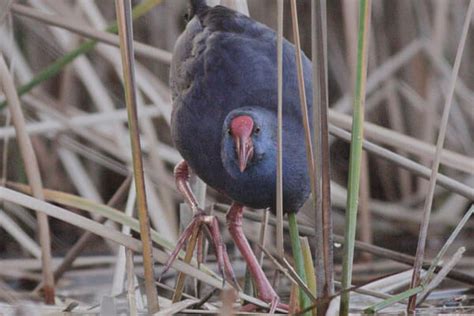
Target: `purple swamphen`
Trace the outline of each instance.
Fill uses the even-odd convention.
[[[209,227],[220,267],[224,269],[227,277],[233,279],[233,272],[218,230],[217,221],[200,210],[188,184],[190,168],[210,186],[234,201],[227,215],[227,225],[232,238],[242,254],[255,281],[258,297],[267,302],[278,303],[278,297],[256,259],[242,230],[242,219],[243,207],[275,209],[276,199],[277,121],[277,36],[273,30],[244,15],[223,6],[209,7],[204,0],[190,0],[190,20],[175,46],[171,68],[170,82],[173,94],[172,137],[176,147],[185,159],[175,169],[176,184],[196,215],[181,237],[170,261],[176,259],[177,252],[191,234],[193,225],[205,223]],[[297,212],[309,196],[310,189],[301,111],[295,62],[295,47],[284,39],[283,50],[283,144],[284,148],[283,171],[283,196],[285,212]],[[311,62],[303,55],[306,93],[311,101]],[[308,107],[310,114],[312,105],[310,100]]]

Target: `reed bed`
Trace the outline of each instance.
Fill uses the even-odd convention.
[[[167,79],[174,43],[185,26],[186,0],[84,1],[29,0],[0,2],[0,314],[65,313],[113,315],[237,314],[241,305],[251,303],[268,313],[268,304],[256,298],[243,259],[225,232],[223,236],[241,288],[224,282],[217,268],[214,252],[197,234],[162,278],[163,265],[191,215],[174,186],[173,166],[181,160],[170,139],[171,95]],[[207,3],[227,5],[275,29],[313,59],[313,91],[314,113],[305,113],[306,98],[303,79],[299,84],[312,196],[297,216],[282,216],[281,163],[285,148],[279,149],[276,216],[265,210],[245,210],[244,229],[282,301],[289,304],[290,314],[333,315],[418,312],[423,313],[474,313],[474,250],[472,246],[474,202],[474,81],[473,0],[446,1],[292,0],[211,0]],[[229,201],[193,176],[192,187],[205,209],[217,217],[223,229]],[[199,266],[193,252],[196,247],[206,260]],[[285,79],[279,67],[279,87]],[[302,56],[296,55],[297,67]]]

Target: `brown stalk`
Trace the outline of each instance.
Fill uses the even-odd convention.
[[[443,113],[440,125],[440,129],[437,142],[436,149],[429,185],[428,192],[425,201],[423,213],[423,220],[421,224],[413,273],[410,288],[414,288],[419,285],[420,281],[421,270],[424,258],[424,254],[433,200],[436,183],[438,175],[442,148],[443,148],[452,101],[456,84],[456,80],[459,72],[462,56],[469,28],[472,13],[474,9],[474,1],[471,0],[467,12],[459,45],[457,51],[452,74],[448,95],[446,99]],[[410,297],[407,311],[412,312],[416,309],[416,295]]]
[[[136,185],[138,214],[140,225],[140,234],[143,245],[143,259],[145,284],[148,308],[148,313],[154,313],[158,311],[159,307],[157,290],[154,284],[155,280],[154,271],[154,261],[152,253],[152,241],[150,235],[150,226],[148,214],[142,156],[138,124],[137,109],[136,86],[134,62],[132,19],[131,3],[130,0],[116,0],[115,2],[120,41],[123,70],[125,95],[128,114],[131,141],[134,176]]]
[[[316,251],[315,256],[316,260],[317,288],[318,298],[323,297],[329,297],[334,293],[333,274],[333,253],[331,204],[330,189],[330,161],[328,122],[328,105],[327,54],[327,41],[326,0],[312,0],[312,36],[313,90],[313,117],[314,135],[313,142],[316,153],[314,164],[315,168],[315,177],[317,180],[320,188],[315,188],[318,195],[315,200],[319,202],[315,205],[316,227]],[[323,314],[327,306],[322,306]]]
[[[12,120],[14,126],[17,134],[17,140],[24,164],[28,181],[32,188],[33,195],[36,199],[44,201],[43,187],[37,159],[30,139],[26,131],[26,126],[25,121],[18,96],[11,76],[2,54],[0,52],[0,81],[6,96],[8,102]],[[42,253],[41,260],[42,258],[43,282],[44,298],[46,304],[54,304],[55,291],[54,290],[54,279],[52,269],[51,248],[50,232],[48,218],[45,214],[37,212],[39,232],[39,236]]]
[[[86,231],[78,240],[69,250],[60,264],[54,272],[54,278],[56,282],[63,276],[65,272],[69,270],[77,258],[87,246],[91,240],[97,236],[89,231]],[[120,186],[107,203],[108,206],[115,207],[124,196],[127,192],[127,190],[130,185],[132,180],[132,176],[130,174]],[[107,218],[103,217],[98,217],[97,222],[102,224],[106,222]],[[35,288],[34,292],[38,290],[43,286],[43,281]]]
[[[282,138],[283,120],[283,23],[284,4],[283,0],[278,0],[277,5],[278,16],[277,18],[278,22],[277,51],[277,61],[278,65],[277,69],[278,81],[278,137],[277,145],[278,149],[277,162],[277,178],[276,193],[277,197],[276,204],[277,205],[276,210],[277,223],[276,232],[276,243],[278,252],[280,256],[284,255],[283,221],[283,142]]]
[[[11,11],[17,15],[34,19],[45,23],[63,28],[80,35],[100,42],[119,47],[119,37],[115,34],[106,32],[83,25],[81,25],[72,22],[69,18],[56,15],[48,14],[32,8],[18,4],[12,4]],[[171,59],[171,53],[139,42],[135,42],[137,56],[138,55],[145,57],[152,58],[170,65]]]
[[[11,203],[45,213],[49,216],[83,229],[90,231],[102,237],[115,242],[128,248],[135,252],[139,252],[143,251],[143,244],[140,240],[133,238],[118,231],[109,229],[98,223],[85,217],[66,210],[60,207],[56,206],[4,187],[0,187],[0,198]],[[208,271],[200,270],[177,259],[171,266],[179,271],[182,271],[216,288],[223,289],[224,287],[222,279],[212,275],[210,275]],[[164,251],[156,248],[152,248],[154,259],[163,264],[169,259],[169,255]],[[268,304],[258,299],[240,292],[238,294],[240,298],[261,307],[267,307]]]
[[[201,225],[195,225],[190,239],[189,240],[186,251],[185,256],[183,261],[188,264],[191,262],[193,255],[197,242],[199,235],[201,233]],[[172,303],[175,303],[181,300],[182,295],[184,287],[184,283],[186,275],[181,272],[179,272],[176,283],[176,288],[172,298]]]
[[[314,153],[311,138],[311,133],[307,106],[307,102],[302,64],[301,48],[298,21],[298,17],[296,9],[296,4],[295,0],[291,0],[291,9],[293,33],[295,44],[295,54],[297,71],[299,95],[304,128],[305,132],[306,150],[309,173],[310,171],[311,189],[315,205],[318,205],[316,200],[317,195],[316,191],[318,186],[317,185],[315,177]]]
[[[259,234],[259,239],[258,244],[263,246],[264,248],[265,246],[267,237],[268,227],[268,223],[270,214],[270,210],[265,210],[262,219]],[[262,252],[260,247],[256,247],[255,251],[254,252],[260,265],[263,266],[264,253]]]
[[[293,33],[295,44],[295,54],[298,83],[299,98],[305,135],[306,149],[306,155],[312,195],[314,205],[318,206],[318,191],[320,187],[317,182],[320,180],[316,178],[315,169],[315,156],[312,141],[311,132],[305,87],[300,38],[299,30],[298,15],[296,4],[296,0],[291,0],[291,18]],[[295,267],[303,282],[306,282],[303,256],[299,239],[298,227],[295,213],[289,213],[288,218],[290,221],[290,238],[292,246]],[[310,304],[309,297],[303,294],[301,290],[299,291],[300,308],[305,308]]]
[[[430,169],[424,166],[398,154],[364,139],[363,143],[363,147],[366,151],[393,163],[398,166],[409,171],[414,174],[425,179],[430,179]],[[438,184],[449,190],[467,198],[467,199],[474,200],[474,189],[458,181],[443,174],[438,174]],[[332,125],[330,127],[330,133],[335,136],[345,141],[350,142],[351,137],[351,133]]]
[[[390,259],[394,261],[409,265],[413,265],[416,257],[382,247],[369,244],[355,240],[355,247],[358,251],[367,252],[380,257]],[[453,280],[459,281],[470,285],[474,285],[474,276],[470,275],[458,270],[453,270],[447,275]],[[309,236],[314,237],[314,228],[310,226],[300,224],[299,227],[300,231],[303,236]],[[255,221],[261,221],[263,216],[254,212],[244,211],[244,218]],[[223,212],[228,210],[229,205],[217,205],[216,211]],[[334,234],[334,241],[343,244],[344,242],[344,237],[340,235]],[[431,264],[431,261],[423,261],[423,268],[429,268]],[[269,218],[269,225],[275,226],[275,218]],[[284,221],[284,227],[288,232],[288,222]],[[439,271],[438,267],[435,271]]]
[[[433,158],[436,150],[435,146],[422,141],[410,136],[405,135],[392,130],[370,122],[365,122],[364,127],[364,135],[366,139],[376,142],[380,144],[384,144],[395,148],[404,150],[408,154],[423,157]],[[470,174],[474,173],[472,166],[474,162],[474,158],[463,155],[448,149],[443,149],[441,155],[441,160],[442,164],[451,168]],[[329,109],[329,122],[337,126],[348,130],[351,128],[352,118],[345,114]]]

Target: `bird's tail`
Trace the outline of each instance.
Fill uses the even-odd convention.
[[[190,0],[190,4],[188,16],[189,18],[190,19],[194,17],[194,15],[198,14],[205,10],[207,7],[208,9],[207,1],[205,0]]]

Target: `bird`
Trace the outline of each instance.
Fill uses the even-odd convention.
[[[187,25],[175,44],[170,71],[170,85],[172,93],[173,107],[171,121],[171,135],[175,146],[184,160],[175,167],[176,185],[195,214],[194,219],[179,239],[177,249],[182,246],[196,225],[208,225],[216,251],[219,265],[229,278],[235,280],[230,262],[223,244],[216,219],[206,215],[199,206],[189,186],[189,179],[191,171],[198,176],[208,185],[233,201],[226,217],[227,227],[233,240],[241,253],[256,284],[257,297],[266,302],[280,306],[279,297],[266,277],[251,248],[242,228],[243,208],[276,210],[277,112],[278,97],[277,72],[277,35],[271,28],[227,7],[221,6],[210,7],[205,0],[190,0]],[[297,213],[309,196],[310,188],[302,113],[300,103],[294,45],[284,38],[283,43],[283,128],[282,132],[283,156],[283,212],[288,213]],[[304,80],[308,112],[312,114],[311,62],[302,52]],[[168,264],[176,258],[178,249],[171,254]]]

